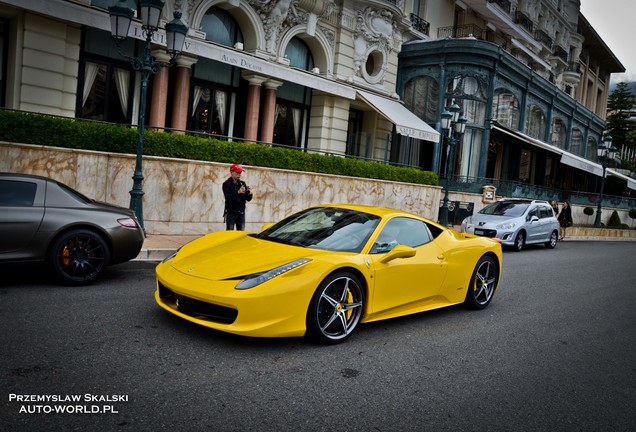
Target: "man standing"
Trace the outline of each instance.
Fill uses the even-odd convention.
[[[240,180],[241,174],[245,171],[240,164],[233,164],[230,168],[230,177],[223,183],[222,187],[225,199],[225,209],[224,214],[227,230],[232,230],[236,228],[238,230],[244,230],[245,226],[245,214],[246,202],[252,200],[252,194],[249,188],[244,181]]]

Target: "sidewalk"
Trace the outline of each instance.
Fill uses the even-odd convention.
[[[140,253],[135,260],[150,261],[160,261],[174,253],[182,246],[187,243],[202,236],[200,235],[147,235]]]
[[[160,261],[177,251],[183,245],[202,236],[203,235],[148,235],[145,240],[141,251],[135,260],[152,261]],[[602,228],[580,227],[572,227],[567,230],[566,242],[573,241],[636,241],[636,230],[619,230]]]

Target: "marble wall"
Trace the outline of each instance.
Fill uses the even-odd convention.
[[[350,203],[398,208],[436,220],[442,188],[384,181],[245,166],[246,171],[241,178],[252,188],[254,198],[248,205],[246,215],[246,230],[258,232],[263,224],[278,221],[294,212],[310,206],[325,203]],[[224,201],[221,185],[229,176],[229,164],[185,160],[145,156],[143,162],[144,184],[143,210],[145,230],[149,234],[196,235],[224,229],[223,216]],[[0,171],[42,175],[62,182],[97,200],[128,207],[136,156],[0,142]]]

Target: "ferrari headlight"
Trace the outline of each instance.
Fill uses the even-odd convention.
[[[236,289],[249,289],[259,285],[273,278],[311,261],[310,259],[302,258],[262,273],[251,275],[246,278],[236,286]]]

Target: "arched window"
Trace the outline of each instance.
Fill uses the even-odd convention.
[[[519,126],[519,102],[515,95],[508,91],[507,89],[499,88],[494,93],[492,105],[492,113],[493,119],[503,126],[513,130],[518,130]]]
[[[589,137],[588,139],[586,155],[585,156],[593,160],[596,158],[597,152],[597,144],[596,140],[592,137]]]
[[[566,140],[567,132],[565,123],[561,119],[555,118],[552,123],[551,138],[551,144],[560,148],[564,150]]]
[[[243,38],[239,26],[233,17],[227,12],[216,7],[211,7],[206,13],[201,22],[201,30],[206,33],[206,40],[211,41],[228,46],[233,46],[237,42],[243,42]]]
[[[303,147],[308,126],[309,114],[311,102],[311,89],[302,85],[286,81],[278,90],[274,124],[274,132],[273,143],[296,147]],[[285,56],[290,62],[290,66],[296,68],[304,70],[311,70],[314,66],[314,61],[309,47],[302,39],[295,37],[288,44],[285,51]]]
[[[420,76],[412,79],[406,84],[404,91],[403,100],[407,108],[428,124],[433,125],[437,122],[438,116],[437,109],[439,98],[439,84],[433,77]]]
[[[545,115],[543,111],[539,107],[531,104],[528,108],[526,116],[525,133],[530,136],[538,139],[543,140],[545,135],[546,126]]]
[[[581,155],[583,142],[583,135],[580,129],[576,128],[573,128],[572,133],[570,147],[570,152],[577,155]]]
[[[286,48],[285,53],[286,58],[290,61],[290,66],[296,68],[304,70],[311,70],[314,66],[314,62],[309,48],[305,42],[301,39],[296,37],[291,39]]]

